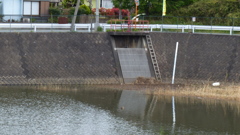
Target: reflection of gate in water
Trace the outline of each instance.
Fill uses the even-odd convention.
[[[123,91],[122,91],[118,104],[118,109],[120,113],[133,116],[140,117],[142,120],[145,119],[146,116],[150,118],[153,116],[155,108],[156,108],[157,103],[158,99],[156,96],[152,95],[146,95],[138,91],[130,90],[125,90]]]

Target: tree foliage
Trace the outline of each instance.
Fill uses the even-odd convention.
[[[139,13],[146,13],[148,15],[160,15],[162,14],[162,10],[163,0],[139,0],[140,4],[138,8],[139,9]],[[167,8],[167,13],[171,13],[177,10],[181,7],[184,7],[189,5],[200,0],[166,0]],[[112,0],[113,3],[115,7],[122,9],[129,9],[130,11],[134,11],[135,5],[134,0]]]
[[[54,7],[50,7],[49,10],[49,14],[52,15],[57,16],[55,15],[60,15],[61,14],[61,10],[58,8]]]
[[[80,5],[82,6],[79,6],[78,10],[77,15],[86,14],[87,15],[91,13],[91,11],[89,7],[85,5]],[[73,6],[71,9],[70,7],[69,14],[72,15],[73,15],[75,10],[75,9]]]
[[[77,0],[62,0],[62,4],[64,8],[75,7],[77,2]],[[83,4],[83,0],[81,0],[80,4]]]
[[[116,8],[125,9],[129,9],[129,10],[133,8],[135,5],[134,0],[112,0],[113,3]]]
[[[230,17],[239,16],[240,6],[239,2],[236,0],[221,0],[207,1],[203,0],[198,2],[197,2],[187,7],[189,8],[182,8],[175,12],[176,15],[179,16],[189,16],[206,17]]]
[[[87,15],[91,13],[91,11],[89,7],[84,4],[80,6],[79,6],[78,10],[77,15],[86,14],[87,14]],[[72,15],[73,15],[75,10],[75,9],[73,6],[71,9],[70,7],[69,14]]]

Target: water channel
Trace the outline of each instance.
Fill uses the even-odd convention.
[[[234,102],[222,102],[214,100],[209,100],[197,98],[192,99],[185,97],[175,97],[174,105],[175,105],[176,122],[173,121],[172,97],[148,95],[143,93],[142,91],[98,89],[87,87],[78,86],[50,88],[39,89],[39,87],[18,87],[13,86],[9,87],[0,87],[0,129],[1,135],[164,135],[173,134],[179,135],[212,134],[235,135],[240,134],[240,103]]]

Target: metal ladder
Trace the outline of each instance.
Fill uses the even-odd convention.
[[[162,81],[162,80],[158,64],[156,57],[156,55],[153,47],[152,42],[150,35],[146,35],[147,46],[148,46],[149,51],[153,66],[156,78],[158,80]]]

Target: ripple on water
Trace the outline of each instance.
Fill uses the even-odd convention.
[[[12,96],[8,94],[2,94],[0,97],[0,130],[2,135],[20,135],[37,135],[39,134],[46,135],[109,135],[149,134],[154,134],[150,131],[144,130],[139,128],[135,124],[120,118],[113,115],[107,111],[91,106],[84,104],[80,102],[64,96],[52,93],[45,93],[35,91],[37,92],[23,93],[19,93]]]

